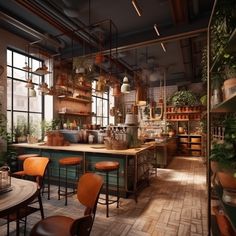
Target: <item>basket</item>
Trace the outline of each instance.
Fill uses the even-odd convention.
[[[122,150],[127,149],[127,142],[119,140],[120,141],[116,140],[112,140],[112,149],[115,150]]]

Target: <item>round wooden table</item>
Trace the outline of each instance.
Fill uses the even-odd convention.
[[[38,188],[36,183],[31,181],[21,179],[13,178],[12,176],[11,180],[11,184],[12,190],[7,192],[3,193],[0,194],[0,217],[4,217],[13,212],[15,212],[22,207],[26,206],[28,204],[34,199],[37,197],[38,192]],[[19,226],[17,223],[17,236],[19,233]]]

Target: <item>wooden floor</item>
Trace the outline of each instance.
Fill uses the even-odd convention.
[[[140,192],[137,203],[132,199],[121,199],[119,210],[115,205],[110,207],[110,218],[105,218],[105,206],[98,205],[97,213],[91,236],[98,236],[116,235],[123,236],[176,236],[194,236],[207,235],[207,206],[206,181],[206,175],[205,166],[202,162],[202,159],[198,157],[176,157],[166,169],[158,169],[157,177],[152,177],[150,185]],[[44,207],[46,216],[58,214],[66,215],[75,218],[82,214],[82,208],[79,204],[75,196],[69,198],[69,205],[65,208],[63,200],[58,201],[56,196],[57,188],[53,187],[51,200],[44,199]],[[28,225],[27,229],[29,232],[33,225],[40,219],[39,213],[35,213],[28,218]],[[6,235],[6,227],[4,225],[0,227],[0,235]],[[15,235],[15,224],[11,222],[11,235]]]

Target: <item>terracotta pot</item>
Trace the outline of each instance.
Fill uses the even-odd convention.
[[[104,58],[103,54],[101,53],[97,53],[95,57],[95,64],[99,64],[103,62]]]
[[[222,171],[218,171],[217,174],[218,177],[221,184],[223,188],[229,189],[233,189],[236,190],[236,179],[231,172]]]
[[[220,210],[218,206],[213,206],[212,209],[215,214],[217,223],[218,226],[220,231],[220,235],[225,236],[231,236],[235,235],[234,230],[233,230],[231,225],[227,218],[222,210]]]

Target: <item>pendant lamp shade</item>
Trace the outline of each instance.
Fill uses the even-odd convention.
[[[123,80],[123,83],[121,87],[121,92],[124,93],[130,93],[130,85],[128,79],[128,78],[126,75]]]
[[[136,102],[137,106],[145,106],[147,103],[146,98],[147,100],[147,92],[146,87],[143,87],[139,85],[136,89]]]
[[[29,97],[36,97],[36,92],[34,88],[30,88],[29,91]]]
[[[119,83],[116,83],[113,88],[113,94],[111,94],[115,97],[117,97],[121,95],[121,88]]]

